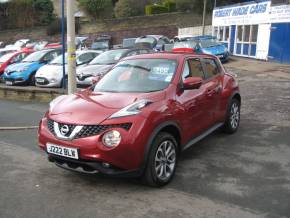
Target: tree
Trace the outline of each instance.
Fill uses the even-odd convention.
[[[54,9],[52,1],[48,0],[33,0],[32,4],[35,14],[35,15],[38,19],[41,25],[42,24],[48,24],[54,19],[54,15],[53,13]]]
[[[95,19],[105,17],[112,17],[113,11],[113,5],[112,0],[78,0],[79,6],[82,9],[90,16]]]

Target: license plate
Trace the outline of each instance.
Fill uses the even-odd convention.
[[[223,58],[223,55],[219,55],[216,57],[220,58]]]
[[[13,85],[13,82],[11,81],[6,81],[5,84],[8,85]]]
[[[48,153],[57,155],[70,158],[76,159],[80,158],[78,156],[78,149],[74,148],[71,148],[57,145],[49,143],[47,143],[47,151]]]
[[[36,79],[37,82],[42,83],[46,81],[43,79]]]

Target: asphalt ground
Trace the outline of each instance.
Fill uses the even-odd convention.
[[[37,130],[5,131],[0,131],[0,217],[27,217],[31,218],[46,217],[165,217],[205,217],[251,217],[290,217],[290,81],[284,74],[261,70],[249,71],[232,69],[238,76],[240,83],[242,98],[241,124],[238,132],[233,135],[227,135],[218,131],[195,145],[181,155],[174,180],[166,187],[159,189],[144,186],[137,180],[109,178],[101,175],[92,176],[74,173],[60,169],[47,161],[45,153],[37,147]],[[10,126],[37,125],[40,118],[48,106],[44,104],[0,100],[0,126]]]

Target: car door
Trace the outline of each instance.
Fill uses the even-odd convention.
[[[182,120],[182,124],[187,140],[189,140],[205,131],[209,123],[208,118],[209,109],[206,106],[206,90],[203,85],[198,89],[184,90],[179,94],[177,96],[177,100],[181,105],[183,109]],[[194,58],[190,58],[185,60],[182,73],[181,84],[187,77],[198,77],[205,78],[205,77],[200,59]]]
[[[214,125],[217,122],[219,114],[220,107],[219,109],[221,99],[222,83],[222,78],[221,69],[214,58],[203,58],[202,61],[203,70],[205,74],[205,80],[203,85],[206,91],[206,102],[207,106],[209,109],[209,115],[211,120],[209,124],[209,127]]]

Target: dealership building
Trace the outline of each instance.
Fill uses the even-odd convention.
[[[231,5],[214,9],[212,18],[213,34],[221,41],[227,44],[229,50],[233,55],[277,62],[286,63],[290,63],[290,4],[275,4],[274,1],[261,0],[257,0],[241,4]]]

